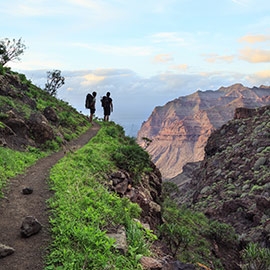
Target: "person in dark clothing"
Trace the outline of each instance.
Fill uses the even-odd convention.
[[[90,115],[89,119],[90,123],[92,123],[94,114],[95,114],[96,109],[95,105],[96,101],[96,97],[97,93],[95,92],[93,92],[92,95],[90,93],[89,100],[89,106],[88,104],[90,111]]]
[[[109,117],[112,111],[113,111],[113,107],[112,98],[110,96],[110,92],[107,92],[105,97],[104,95],[101,100],[102,105],[104,112],[104,121],[109,121]]]

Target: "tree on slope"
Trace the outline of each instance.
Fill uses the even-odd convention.
[[[0,64],[3,66],[10,61],[16,60],[20,60],[20,58],[19,56],[24,53],[24,51],[26,48],[26,46],[22,43],[21,38],[16,41],[16,39],[13,39],[11,40],[7,38],[0,40]]]
[[[45,84],[45,88],[44,90],[48,92],[50,95],[55,96],[56,96],[57,90],[59,88],[65,83],[65,79],[62,75],[61,77],[61,71],[59,70],[55,70],[53,71],[48,71],[47,74],[47,83]]]

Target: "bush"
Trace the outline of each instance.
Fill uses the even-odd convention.
[[[112,160],[117,164],[115,165],[121,169],[128,171],[134,179],[138,181],[140,175],[148,170],[150,170],[150,159],[149,154],[145,151],[138,145],[136,143],[129,145],[121,145],[112,155]]]
[[[236,245],[237,243],[237,236],[233,227],[227,224],[218,222],[219,221],[212,221],[209,223],[209,227],[208,227],[203,231],[204,235],[210,239],[210,240],[214,240],[217,242],[227,246]]]

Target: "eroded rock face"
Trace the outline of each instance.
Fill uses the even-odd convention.
[[[138,133],[137,138],[138,142],[142,147],[146,147],[147,142],[142,139],[143,137],[153,140],[146,149],[151,156],[154,163],[160,170],[164,179],[170,179],[181,173],[184,165],[190,162],[194,162],[201,161],[204,157],[204,148],[211,133],[218,128],[234,117],[235,109],[239,107],[253,108],[270,104],[270,95],[269,97],[270,87],[265,86],[249,88],[239,84],[228,87],[222,87],[216,91],[209,90],[204,92],[200,91],[190,95],[176,99],[163,106],[156,107],[149,118],[142,126]],[[247,108],[245,110],[246,115],[253,114]],[[240,113],[236,112],[236,117]]]
[[[152,172],[146,173],[141,181],[140,185],[134,183],[127,171],[120,170],[111,174],[110,177],[111,182],[110,185],[110,189],[117,193],[122,197],[127,197],[133,202],[138,204],[142,208],[141,220],[145,223],[149,224],[150,228],[154,230],[157,226],[161,224],[161,207],[158,203],[158,199],[161,195],[161,184],[162,182],[160,173],[158,169],[156,169]]]

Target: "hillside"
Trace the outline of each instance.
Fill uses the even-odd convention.
[[[0,263],[3,270],[31,269],[46,270],[56,269],[93,270],[107,269],[190,270],[238,270],[242,266],[251,266],[250,255],[245,248],[248,242],[256,242],[256,237],[240,242],[232,227],[227,224],[235,224],[215,214],[211,200],[205,206],[203,194],[211,189],[203,179],[196,183],[197,179],[204,174],[194,169],[194,164],[188,164],[185,168],[185,181],[168,182],[162,183],[161,173],[152,162],[148,153],[139,146],[134,139],[126,136],[122,127],[114,123],[95,120],[93,125],[89,124],[86,118],[66,103],[58,100],[32,84],[24,75],[12,72],[5,68],[0,76],[1,125],[0,168],[0,215]],[[258,159],[251,162],[250,166],[256,167],[256,173],[263,185],[270,175],[263,176],[269,165],[268,159],[262,159],[262,154],[268,153],[269,114],[267,110],[251,110],[243,108],[238,110],[235,115],[237,123],[237,131],[242,141],[245,132],[253,133],[256,143],[242,142],[238,145],[255,145],[258,149],[252,152]],[[226,138],[221,148],[216,147],[223,139],[213,132],[213,137],[206,148],[207,156],[212,156],[217,149],[223,150]],[[246,123],[242,118],[243,114],[248,117],[257,113],[256,119]],[[230,128],[224,128],[220,135],[234,135]],[[232,184],[228,193],[224,193],[223,201],[232,194]],[[251,190],[257,192],[267,187],[261,185]],[[256,256],[259,262],[268,263],[264,257]],[[261,210],[266,201],[262,199],[259,203]],[[269,213],[266,211],[260,221],[263,222]],[[237,157],[231,162],[237,168]],[[214,175],[222,175],[222,179],[227,177],[218,171]],[[235,172],[230,183],[239,175]],[[175,193],[177,189],[175,182],[179,187],[179,193]],[[200,175],[193,178],[195,171]],[[258,125],[253,132],[253,124]],[[229,223],[219,223],[216,219]],[[202,166],[198,161],[196,168]],[[209,172],[217,168],[210,167]],[[260,118],[264,124],[259,124]],[[177,199],[172,201],[171,196]],[[262,236],[268,231],[264,230]]]
[[[2,67],[0,78],[0,101],[1,105],[0,118],[0,176],[0,229],[0,259],[1,269],[54,269],[61,264],[66,269],[104,269],[100,265],[108,263],[115,264],[116,269],[122,269],[124,265],[133,265],[131,269],[137,269],[138,260],[135,260],[136,251],[148,254],[150,249],[143,234],[153,235],[149,228],[156,229],[160,221],[160,207],[156,202],[161,192],[161,181],[159,173],[150,161],[147,153],[138,146],[135,141],[124,136],[123,128],[112,123],[89,124],[87,117],[79,113],[68,104],[52,96],[34,85],[22,75]],[[133,233],[139,234],[139,239],[129,240],[129,247],[135,251],[125,259],[114,246],[114,242],[105,234],[116,234],[123,225],[129,226]],[[81,262],[80,253],[85,254],[85,249],[94,250],[91,254],[87,267],[84,258]],[[131,219],[136,217],[147,223],[147,232],[143,232],[142,225]],[[146,169],[149,171],[137,188],[135,182]],[[72,209],[75,205],[80,208],[78,222]],[[66,257],[66,251],[70,248],[77,258]],[[92,236],[102,243],[99,248],[91,242]],[[88,141],[100,130],[100,124],[102,130],[93,143]],[[70,236],[68,230],[77,228],[77,240],[74,239],[74,230]],[[127,150],[136,153],[136,156],[125,157]],[[89,232],[87,245],[84,244],[85,230]],[[64,245],[69,237],[71,242],[71,248]],[[56,214],[63,210],[64,221]],[[66,230],[57,233],[58,226]],[[68,196],[63,200],[59,200],[59,196]],[[51,260],[59,252],[64,253]],[[109,252],[109,255],[103,258],[105,252]],[[93,144],[85,149],[87,143]],[[91,212],[91,223],[88,216]],[[74,197],[70,193],[73,188]],[[113,261],[107,263],[108,258]],[[121,169],[117,169],[116,163]]]
[[[25,75],[14,72],[7,68],[1,68],[0,74],[0,145],[19,150],[25,150],[30,147],[37,147],[43,150],[56,150],[88,129],[90,125],[85,116],[78,113],[75,109],[65,102],[58,99],[50,95],[45,91],[39,88],[26,79]]]
[[[258,243],[259,247],[263,248],[267,248],[269,259],[270,235],[270,153],[270,106],[266,106],[256,109],[252,109],[242,108],[236,109],[234,119],[223,125],[211,134],[205,148],[205,156],[202,161],[194,164],[191,163],[184,166],[183,173],[170,180],[178,186],[179,191],[174,193],[174,197],[178,202],[179,205],[187,205],[192,208],[204,212],[209,218],[221,221],[226,223],[232,225],[239,236],[240,241],[237,249],[241,251],[245,247],[252,243]],[[265,266],[261,268],[256,267],[247,269],[270,269]],[[253,257],[254,264],[258,263],[257,258]],[[215,252],[223,252],[221,248]],[[259,252],[255,251],[258,257]]]
[[[240,84],[236,84],[229,87],[222,87],[215,91],[210,90],[206,91],[198,91],[190,95],[178,98],[165,104],[164,106],[156,107],[147,121],[143,123],[137,137],[138,142],[142,147],[146,147],[146,142],[142,138],[147,138],[151,140],[147,150],[151,156],[154,163],[160,170],[164,179],[170,179],[182,172],[183,166],[188,163],[202,160],[204,156],[204,148],[209,137],[212,132],[233,118],[235,108],[241,107],[254,108],[270,104],[270,87],[264,86],[249,88]]]

